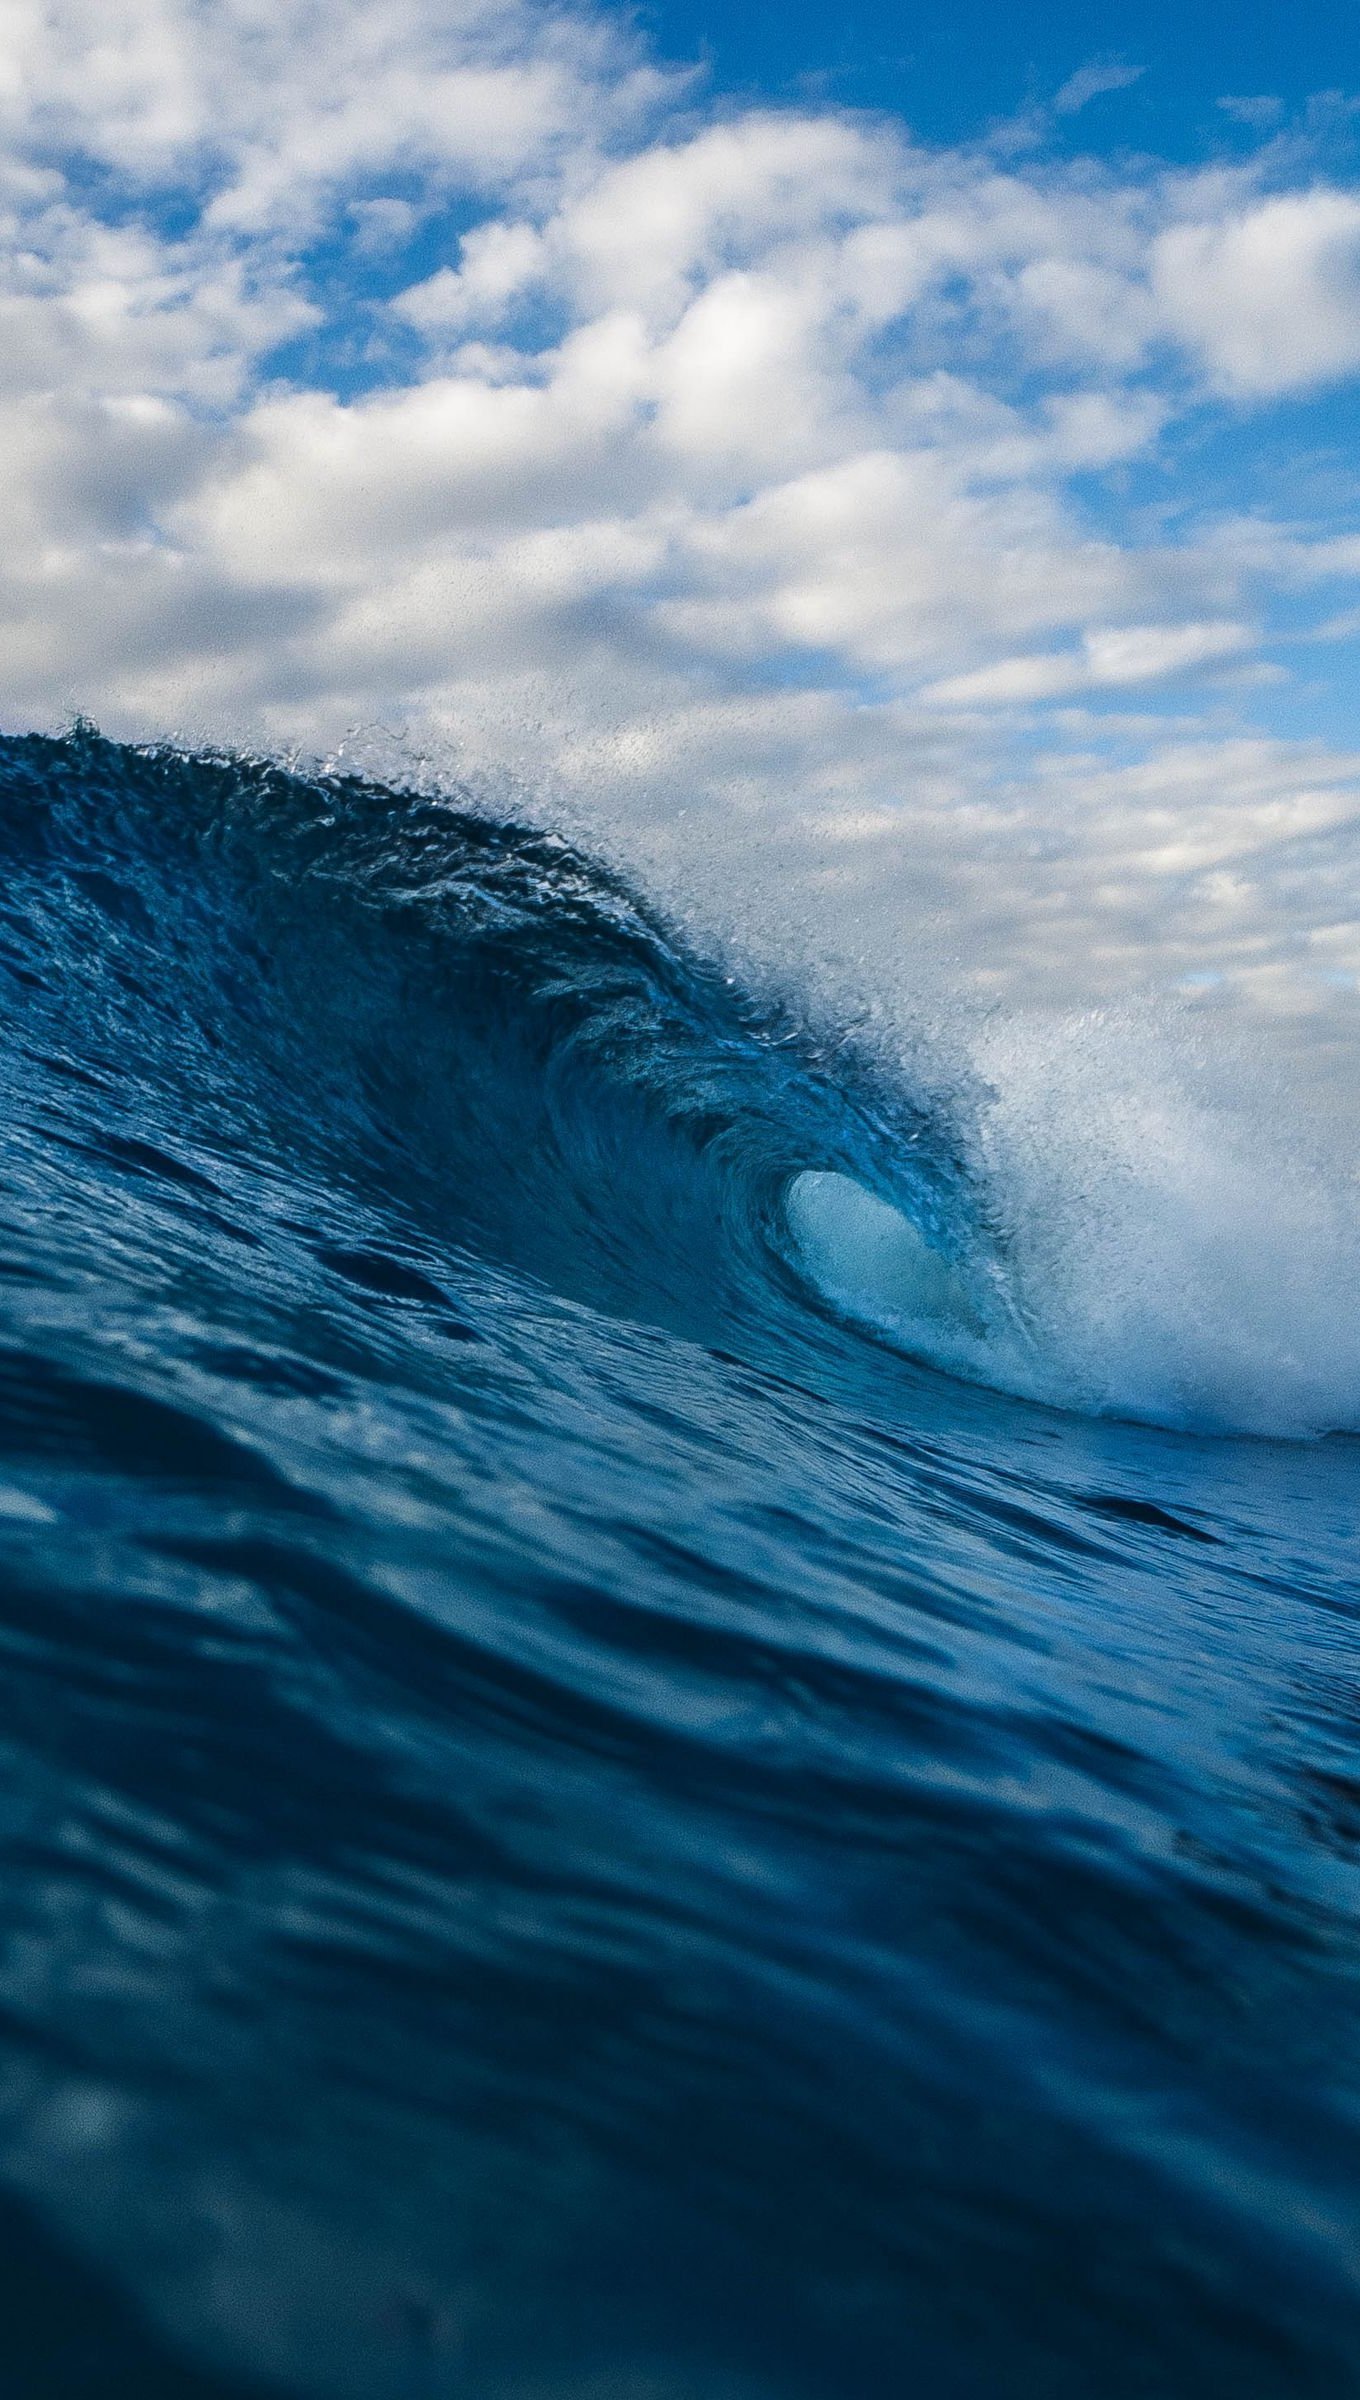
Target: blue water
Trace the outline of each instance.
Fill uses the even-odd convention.
[[[642,901],[559,839],[441,801],[239,761],[122,750],[81,729],[0,744],[0,1307],[0,1870],[0,2382],[25,2400],[476,2395],[476,2400],[1211,2400],[1360,2393],[1360,1451],[1336,1359],[1319,1379],[1278,1328],[1256,1346],[1239,1417],[1187,1322],[1187,1366],[1096,1369],[1044,1311],[961,1090],[857,1047],[687,951]],[[1275,1378],[1284,1426],[1310,1416],[1311,1439],[1264,1438],[1262,1390]]]

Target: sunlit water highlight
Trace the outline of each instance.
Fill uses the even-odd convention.
[[[8,2372],[25,2398],[476,2395],[478,2400],[976,2400],[1337,2396],[1360,2390],[1360,1647],[1356,1594],[1360,1389],[1347,1193],[1264,1160],[1146,1090],[1101,1122],[1071,1106],[1071,1062],[982,1057],[970,1092],[830,1039],[693,957],[630,891],[558,840],[446,803],[239,762],[126,752],[81,732],[0,745],[3,1158],[0,1162],[3,1946],[0,1950],[0,2137]]]

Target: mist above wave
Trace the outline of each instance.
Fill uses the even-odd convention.
[[[1273,1073],[1252,1074],[1235,1050],[1191,1054],[1174,1023],[1149,1013],[1049,1021],[992,1018],[970,1036],[982,1102],[969,1101],[970,1211],[941,1250],[886,1200],[838,1176],[804,1175],[789,1189],[788,1217],[800,1263],[834,1305],[943,1369],[1057,1406],[1198,1430],[1293,1437],[1360,1428],[1360,1188],[1344,1128],[1329,1144]]]

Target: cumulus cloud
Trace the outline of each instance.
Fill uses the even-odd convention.
[[[1212,667],[1241,656],[1253,646],[1252,628],[1233,622],[1085,628],[1078,650],[1010,658],[927,687],[923,697],[943,705],[962,707],[1035,702],[1083,692],[1096,692],[1152,684]]]
[[[1211,974],[1258,993],[1344,988],[1353,950],[1347,861],[1360,759],[1251,721],[1245,696],[1282,669],[1263,628],[1309,592],[1360,572],[1360,537],[1185,486],[1186,443],[1360,373],[1360,193],[1278,153],[1202,172],[920,146],[892,122],[821,110],[704,111],[691,77],[658,67],[619,20],[514,0],[99,0],[0,0],[0,443],[0,708],[11,725],[85,707],[118,732],[188,731],[328,750],[376,718],[452,760],[509,764],[627,847],[677,894],[759,825],[787,905],[840,925],[848,956],[918,925],[987,988],[1059,992]],[[1086,66],[1057,95],[1063,115],[1133,79],[1134,68]]]
[[[1320,187],[1305,192],[1274,195],[1254,205],[1168,226],[1157,238],[1152,260],[1152,285],[1164,326],[1200,358],[1212,381],[1234,395],[1261,397],[1301,390],[1351,374],[1360,364],[1360,196]]]
[[[550,177],[562,155],[636,125],[665,82],[618,27],[602,16],[545,11],[520,0],[385,0],[378,6],[320,0],[86,0],[3,0],[0,12],[0,127],[22,151],[100,164],[135,190],[171,189],[201,205],[214,226],[293,235],[341,195],[393,169],[443,185],[496,191],[514,176]]]

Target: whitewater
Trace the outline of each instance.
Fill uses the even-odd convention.
[[[1332,2400],[1360,2389],[1360,1680],[1360,1222],[1350,1133],[1303,1123],[1278,1076],[1210,1073],[1189,1034],[1133,1011],[1041,1025],[962,1009],[855,1022],[802,969],[725,944],[527,805],[230,755],[118,746],[86,727],[0,742],[0,1488],[4,1944],[0,1952],[0,2163],[9,2387],[31,2399],[900,2400]]]

